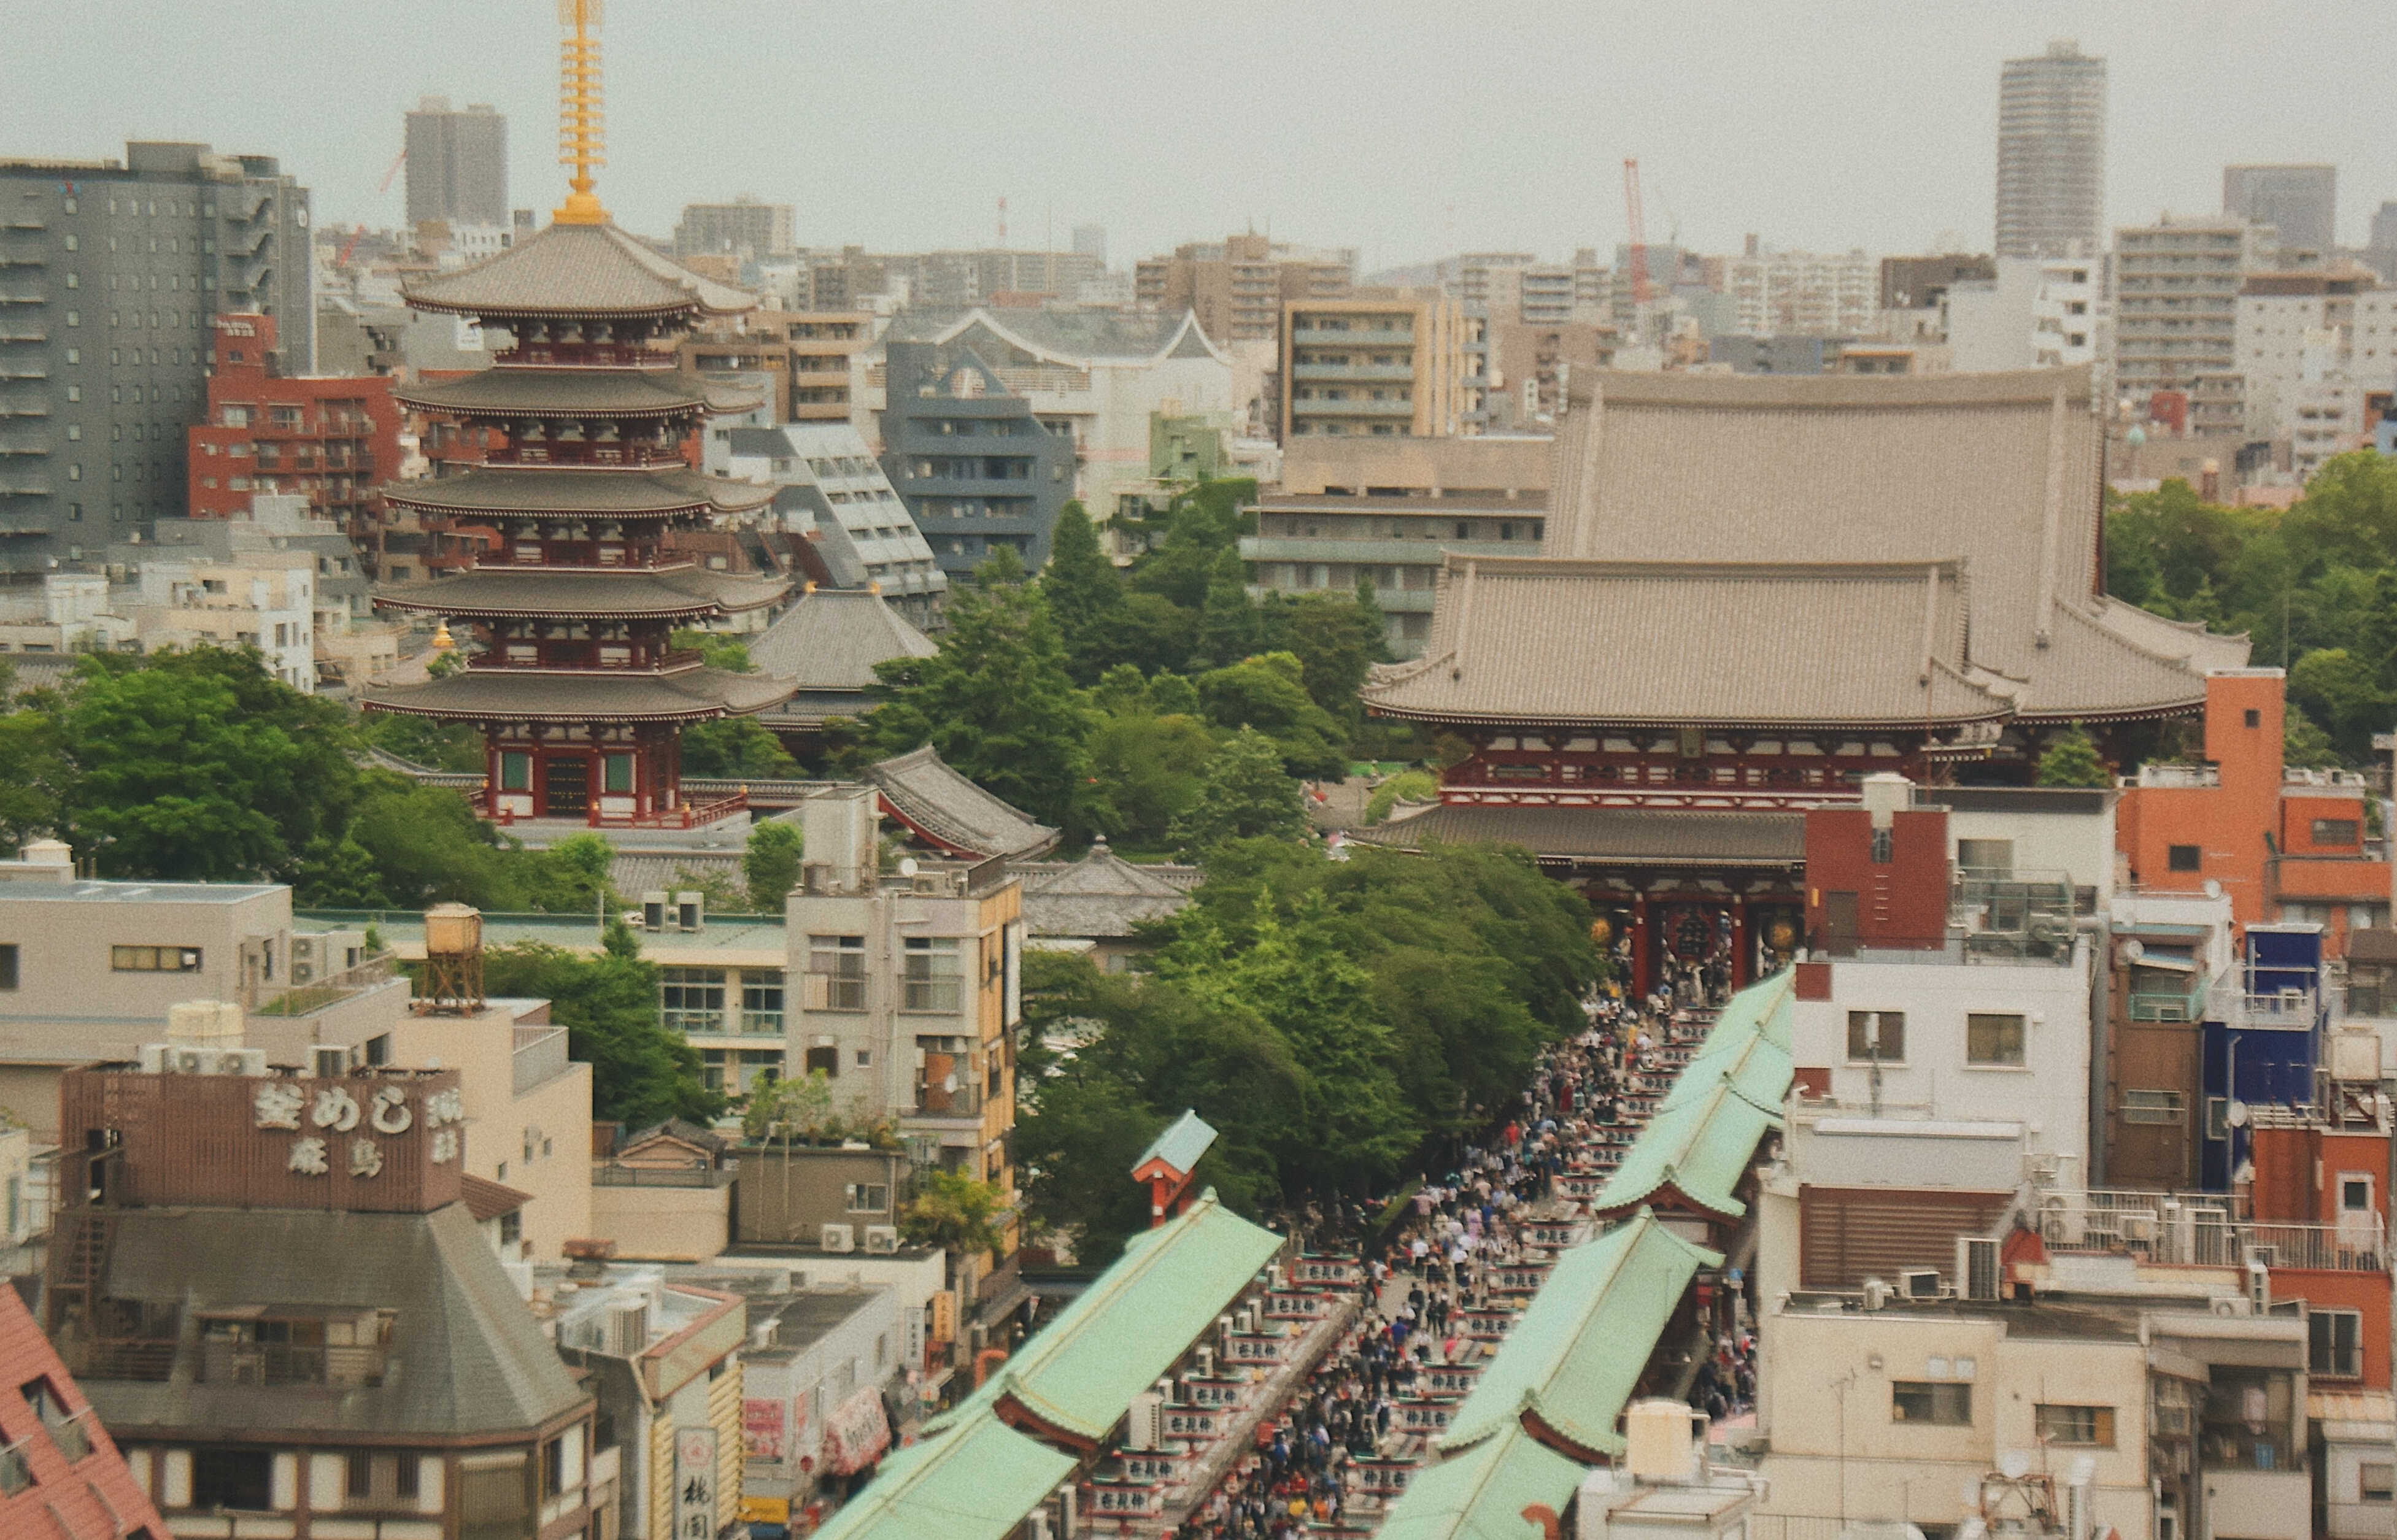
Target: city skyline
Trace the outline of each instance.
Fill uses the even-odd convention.
[[[1551,257],[1623,239],[1622,158],[1641,160],[1650,237],[1725,251],[1752,231],[1777,247],[1885,252],[1990,246],[1999,66],[2068,35],[2110,64],[2107,227],[2215,211],[2225,164],[2327,160],[2348,186],[2339,238],[2360,246],[2381,198],[2397,194],[2397,151],[2376,129],[2366,6],[2026,4],[1997,13],[1874,4],[1841,4],[1802,23],[1744,5],[1642,17],[1636,49],[1615,40],[1624,15],[1606,7],[1451,17],[1409,5],[1376,13],[1376,29],[1250,4],[1194,16],[1145,5],[1089,17],[1071,6],[950,7],[920,26],[899,6],[811,20],[719,0],[672,7],[627,0],[609,15],[610,157],[602,196],[627,227],[666,235],[683,205],[747,194],[797,206],[799,242],[901,249],[992,245],[1003,194],[1011,247],[1069,248],[1075,224],[1105,224],[1117,262],[1252,225],[1287,240],[1359,246],[1364,272],[1472,248],[1522,248]],[[196,7],[143,0],[102,17],[62,8],[20,24],[27,86],[0,106],[0,133],[20,154],[77,158],[119,155],[125,138],[177,138],[275,155],[315,192],[320,223],[397,225],[406,178],[375,192],[401,144],[404,114],[427,93],[491,103],[517,123],[508,160],[515,202],[545,216],[564,180],[549,160],[552,71],[524,67],[554,47],[551,7],[501,13],[448,0],[364,15],[294,7],[276,26],[227,33]],[[806,80],[805,91],[692,112],[721,94],[722,44],[739,38],[740,77]],[[312,67],[346,55],[380,62],[371,82]],[[125,66],[125,38],[144,38],[154,68]],[[235,71],[272,85],[236,94],[216,85]],[[957,89],[962,74],[1009,89]]]

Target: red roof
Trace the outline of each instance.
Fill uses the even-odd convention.
[[[54,1533],[59,1520],[74,1535],[125,1536],[144,1529],[157,1540],[167,1540],[169,1530],[132,1477],[116,1447],[14,1289],[0,1287],[0,1384],[10,1388],[0,1389],[0,1442],[17,1449],[27,1466],[32,1484],[12,1494],[0,1495],[0,1534],[13,1536]],[[50,1427],[20,1388],[46,1379],[54,1399]],[[60,1441],[87,1443],[87,1451],[71,1462]]]

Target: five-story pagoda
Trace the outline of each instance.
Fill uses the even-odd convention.
[[[688,446],[704,417],[757,404],[675,369],[671,341],[697,316],[740,314],[756,301],[667,261],[613,225],[590,190],[597,154],[596,3],[567,0],[565,162],[575,167],[574,191],[548,228],[497,257],[406,289],[412,309],[467,317],[508,335],[492,368],[466,378],[406,386],[394,394],[408,407],[452,419],[488,445],[482,459],[442,476],[384,488],[389,502],[488,535],[478,557],[460,574],[378,594],[378,608],[445,616],[470,625],[476,644],[460,670],[422,683],[372,689],[363,707],[478,724],[486,740],[485,813],[497,819],[559,818],[608,825],[688,826],[738,810],[738,799],[693,808],[679,794],[679,738],[684,724],[761,710],[788,692],[770,679],[704,668],[698,653],[671,648],[672,631],[776,602],[786,582],[715,571],[671,548],[670,533],[764,506],[771,490],[706,476],[692,469]]]

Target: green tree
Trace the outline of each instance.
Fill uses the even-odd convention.
[[[677,1116],[705,1124],[722,1109],[724,1099],[701,1083],[699,1051],[663,1025],[657,967],[642,960],[619,924],[610,948],[596,957],[530,942],[485,953],[485,988],[490,996],[541,998],[551,1001],[551,1019],[569,1029],[569,1054],[592,1065],[594,1117],[641,1128]]]
[[[1093,525],[1078,501],[1069,501],[1062,508],[1052,531],[1050,558],[1038,581],[1065,651],[1068,672],[1078,685],[1093,685],[1116,655],[1113,620],[1123,605],[1122,585],[1112,561],[1102,548]]]
[[[777,739],[752,716],[729,716],[690,724],[681,734],[681,767],[684,774],[694,777],[753,780],[796,779],[800,768]]]
[[[1286,771],[1293,776],[1336,779],[1346,773],[1347,734],[1342,725],[1311,698],[1306,688],[1304,664],[1293,653],[1273,652],[1249,658],[1201,676],[1194,682],[1211,723],[1226,731],[1250,727],[1272,739],[1280,751]]]
[[[31,839],[58,828],[63,798],[71,770],[61,749],[56,718],[44,711],[28,708],[0,715],[0,837],[11,852]]]
[[[932,1169],[918,1177],[916,1193],[902,1214],[902,1230],[912,1244],[937,1246],[961,1253],[992,1252],[1001,1244],[1002,1237],[998,1221],[1003,1206],[1003,1194],[994,1185],[961,1172]]]
[[[770,820],[754,824],[743,852],[743,873],[752,907],[758,913],[783,914],[788,895],[797,886],[803,846],[801,828],[791,823]]]
[[[878,755],[903,754],[929,742],[951,766],[989,791],[1041,820],[1075,831],[1083,827],[1090,770],[1086,746],[1091,716],[1067,673],[1064,649],[1038,586],[1025,583],[1012,552],[1004,552],[977,573],[972,583],[952,591],[937,655],[877,664],[891,698],[866,720],[865,747]]]
[[[1185,854],[1199,856],[1232,840],[1263,837],[1295,841],[1306,830],[1302,786],[1283,770],[1280,747],[1255,729],[1244,727],[1215,749],[1206,762],[1198,795],[1185,814],[1172,824],[1172,836]]]
[[[1377,824],[1386,821],[1399,801],[1424,802],[1436,799],[1440,784],[1437,776],[1428,770],[1410,770],[1390,777],[1373,789],[1368,798],[1365,810],[1365,821],[1368,825]]]
[[[2325,768],[2338,765],[2340,760],[2328,734],[2313,722],[2298,705],[2291,703],[2286,707],[2283,728],[2283,765],[2296,768]]]
[[[410,714],[378,712],[363,714],[356,720],[357,732],[367,743],[396,757],[435,770],[459,773],[482,773],[486,768],[484,739],[471,724],[441,722]]]
[[[779,1079],[767,1082],[752,1092],[743,1114],[743,1134],[754,1143],[787,1136],[799,1143],[815,1143],[835,1118],[835,1100],[829,1074],[819,1067],[796,1079]]]
[[[703,666],[735,674],[755,673],[756,669],[744,641],[735,636],[701,629],[677,629],[671,634],[670,645],[676,649],[699,651]]]
[[[2077,727],[2056,737],[2041,756],[2036,771],[2036,784],[2044,787],[2104,787],[2111,784],[2111,777],[2096,746],[2087,734]]]
[[[1300,661],[1304,688],[1316,703],[1352,731],[1362,712],[1358,693],[1373,663],[1387,661],[1384,616],[1373,601],[1370,582],[1361,579],[1356,597],[1331,594],[1305,594],[1285,605],[1280,619],[1280,643]]]
[[[1167,848],[1176,821],[1189,812],[1200,795],[1200,770],[1215,748],[1214,738],[1201,722],[1184,715],[1157,716],[1143,709],[1101,716],[1092,730],[1088,750],[1098,794],[1091,800],[1092,823],[1107,837],[1137,850]]]

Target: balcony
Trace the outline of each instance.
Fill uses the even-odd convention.
[[[1411,328],[1406,330],[1359,328],[1338,329],[1299,326],[1292,328],[1292,339],[1294,345],[1399,346],[1413,347],[1416,337]]]
[[[1302,363],[1294,366],[1292,372],[1294,381],[1318,381],[1411,383],[1414,379],[1414,371],[1411,365],[1338,364],[1330,363]]]
[[[2318,990],[2294,988],[2274,994],[2249,994],[2236,979],[2217,982],[2211,990],[2206,1018],[2243,1030],[2311,1031],[2323,1021],[2322,998]]]
[[[2129,1020],[2139,1023],[2184,1024],[2201,1021],[2204,1018],[2210,989],[2209,981],[2201,975],[2184,988],[2133,990],[2128,996]]]
[[[2376,1272],[2389,1270],[2385,1224],[2370,1211],[2333,1225],[2259,1222],[2248,1218],[2243,1195],[2221,1193],[2176,1193],[2118,1189],[2080,1189],[2040,1192],[2029,1216],[2049,1253],[2126,1256],[2146,1265],[2234,1268],[2255,1261],[2271,1268]]]
[[[1374,416],[1413,418],[1416,405],[1411,401],[1359,399],[1332,400],[1293,398],[1290,406],[1293,418]]]
[[[288,1017],[310,1015],[362,993],[393,982],[395,955],[387,951],[366,959],[354,967],[306,984],[277,988],[252,986],[245,1003],[261,1015]]]

